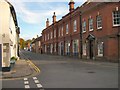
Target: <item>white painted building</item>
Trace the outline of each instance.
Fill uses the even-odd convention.
[[[0,51],[1,55],[0,56],[1,60],[0,58],[1,61],[0,62],[2,65],[3,70],[5,68],[10,68],[10,58],[14,56],[14,57],[18,57],[18,52],[19,48],[18,47],[19,37],[19,33],[20,33],[17,21],[16,14],[14,8],[10,3],[5,0],[0,0],[0,49],[1,47]]]

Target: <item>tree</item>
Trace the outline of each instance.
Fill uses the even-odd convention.
[[[20,49],[24,49],[25,45],[25,40],[22,38],[20,38]]]

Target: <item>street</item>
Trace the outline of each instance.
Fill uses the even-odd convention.
[[[117,63],[101,62],[86,61],[82,61],[76,58],[72,58],[63,56],[57,56],[41,54],[38,53],[38,54],[26,51],[23,51],[20,53],[24,54],[25,57],[23,58],[26,58],[32,61],[40,70],[40,74],[33,77],[26,78],[18,80],[3,80],[2,84],[3,88],[23,88],[27,87],[32,88],[38,88],[42,86],[44,88],[118,88],[118,68]],[[26,82],[28,86],[24,86]]]

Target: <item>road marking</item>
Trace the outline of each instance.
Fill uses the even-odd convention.
[[[29,85],[25,85],[25,88],[30,88],[30,86]]]
[[[42,88],[42,85],[40,84],[36,84],[38,88]]]
[[[24,84],[29,84],[29,82],[27,81],[25,81]]]
[[[37,80],[37,77],[33,77],[34,80]]]
[[[24,78],[25,81],[29,79],[28,78]]]
[[[39,81],[37,80],[33,81],[36,83],[39,83]]]

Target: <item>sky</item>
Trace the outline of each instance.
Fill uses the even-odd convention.
[[[69,11],[69,6],[68,4],[70,0],[45,0],[47,1],[43,0],[7,0],[14,6],[17,16],[18,25],[20,28],[20,38],[22,38],[26,40],[30,39],[35,38],[38,36],[36,35],[41,36],[42,30],[46,28],[46,22],[47,18],[49,18],[50,24],[50,25],[52,24],[52,20],[53,12],[56,12],[57,20],[57,21],[61,19],[62,17],[62,16],[66,15]],[[84,0],[79,0],[75,1],[75,8],[79,6],[85,2]]]

